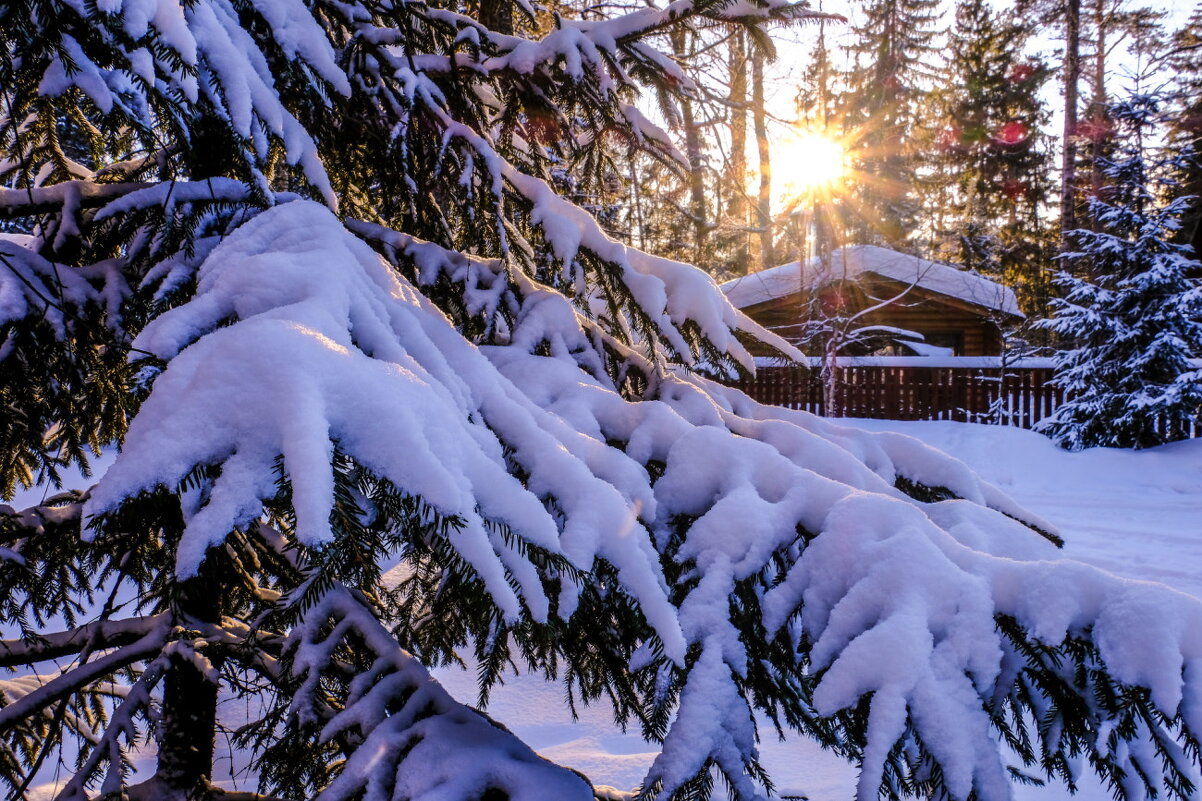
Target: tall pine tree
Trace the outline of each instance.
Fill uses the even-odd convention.
[[[1175,87],[1169,131],[1170,141],[1181,150],[1196,153],[1202,152],[1202,6],[1195,9],[1187,21],[1172,37],[1167,60],[1173,72]],[[1202,165],[1195,159],[1181,165],[1178,177],[1180,193],[1191,197],[1190,207],[1184,218],[1180,241],[1189,242],[1197,253],[1202,253]]]
[[[999,279],[1016,288],[1028,309],[1039,309],[1046,303],[1047,277],[1044,272],[1048,226],[1042,215],[1052,193],[1050,140],[1044,132],[1050,115],[1040,95],[1051,70],[1025,54],[1033,30],[1028,20],[1005,18],[986,0],[962,0],[957,4],[955,22],[949,37],[945,81],[931,103],[941,120],[934,174],[927,181],[929,217],[938,221],[935,234],[938,251],[950,260]]]

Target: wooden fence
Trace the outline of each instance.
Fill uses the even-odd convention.
[[[1063,390],[1047,385],[1054,372],[1045,361],[1001,368],[997,359],[940,360],[938,366],[917,366],[912,359],[840,359],[840,416],[906,420],[947,420],[1001,423],[1028,428],[1051,414],[1063,400]],[[804,410],[826,416],[823,388],[818,364],[808,369],[801,367],[761,366],[754,380],[735,385],[761,402]]]

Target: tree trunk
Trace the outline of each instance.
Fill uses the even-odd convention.
[[[176,657],[163,677],[163,701],[159,732],[158,764],[156,778],[168,788],[189,798],[204,798],[210,794],[215,733],[218,686],[201,672],[192,661]],[[180,624],[186,626],[191,622],[216,623],[221,620],[223,589],[211,554],[202,565],[198,575],[180,584],[175,613]]]
[[[692,104],[687,97],[680,100],[683,129],[685,137],[686,155],[689,162],[690,213],[693,236],[693,246],[692,261],[695,265],[704,262],[704,251],[709,230],[703,171],[701,138],[695,118]],[[678,59],[684,60],[687,53],[687,30],[678,27],[672,31],[671,37],[674,53]]]
[[[1103,187],[1102,160],[1108,133],[1107,95],[1105,82],[1106,74],[1106,41],[1107,25],[1105,4],[1106,0],[1094,0],[1095,52],[1093,62],[1093,68],[1089,122],[1090,144],[1090,184],[1092,197],[1099,197]],[[1090,222],[1091,228],[1096,228],[1098,222],[1091,217]]]
[[[763,72],[764,60],[762,53],[757,52],[753,59],[753,113],[754,127],[758,151],[759,185],[757,208],[757,226],[760,231],[760,269],[768,269],[776,265],[773,237],[773,229],[771,213],[771,158],[766,125],[766,111],[764,101],[764,76]]]
[[[750,253],[749,235],[746,230],[748,223],[746,183],[747,168],[746,155],[747,60],[744,33],[740,27],[731,35],[729,64],[730,80],[729,102],[731,117],[731,185],[730,217],[735,230],[737,268],[746,273],[752,272]]]
[[[829,55],[825,39],[825,30],[826,20],[820,18],[818,25],[818,37],[813,59],[815,64],[818,99],[818,116],[819,130],[822,135],[829,135],[831,97],[829,87],[830,79],[829,74],[830,70]],[[822,0],[820,0],[818,8],[819,13],[823,13],[824,7]]]
[[[500,34],[511,35],[515,32],[514,21],[514,5],[512,0],[479,0],[479,22],[490,30]]]
[[[646,252],[647,248],[646,239],[646,226],[643,212],[642,195],[640,183],[641,179],[636,169],[637,158],[631,157],[629,161],[629,170],[634,206],[634,222],[637,229],[637,238],[639,250]]]
[[[1080,66],[1079,48],[1080,40],[1080,0],[1066,0],[1065,11],[1064,119],[1062,158],[1061,214],[1060,225],[1060,251],[1064,252],[1071,249],[1068,233],[1076,228],[1076,169],[1077,153],[1076,140],[1078,125],[1078,90]]]
[[[823,355],[823,362],[820,375],[823,387],[824,401],[824,416],[830,418],[844,417],[843,398],[843,370],[838,361],[840,344],[836,335],[832,334],[828,340]]]

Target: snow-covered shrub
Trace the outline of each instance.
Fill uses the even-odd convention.
[[[106,447],[121,451],[95,484],[22,512],[0,508],[0,663],[19,672],[0,684],[0,776],[14,794],[50,777],[42,768],[79,754],[59,797],[210,798],[217,749],[238,751],[272,797],[383,800],[588,798],[585,780],[546,761],[433,683],[424,667],[474,654],[485,693],[511,661],[562,679],[577,700],[606,703],[663,749],[644,782],[645,798],[704,798],[717,771],[738,799],[754,798],[771,785],[757,761],[755,713],[814,738],[862,765],[858,796],[1008,799],[1014,771],[1002,754],[1072,782],[1074,757],[1086,756],[1123,797],[1192,794],[1202,725],[1202,608],[1182,596],[1058,560],[1051,530],[953,459],[902,436],[858,433],[798,412],[765,407],[688,369],[750,369],[745,340],[790,348],[737,313],[699,269],[627,248],[554,191],[550,176],[612,133],[671,160],[672,142],[633,106],[639,86],[690,92],[680,67],[656,47],[675,25],[748,25],[810,13],[787,5],[685,0],[592,22],[560,19],[543,32],[493,33],[449,4],[280,0],[28,0],[0,8],[2,210],[30,235],[0,239],[0,489],[51,481]],[[243,720],[219,719],[219,693],[238,698]],[[149,740],[158,766],[131,770]]]

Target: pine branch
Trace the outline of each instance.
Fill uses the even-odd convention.
[[[166,619],[157,622],[155,627],[133,642],[75,668],[66,670],[37,689],[0,708],[0,732],[8,731],[29,716],[39,714],[41,710],[69,697],[80,689],[160,651],[167,641],[172,628]]]
[[[69,630],[39,635],[30,639],[0,640],[0,667],[8,668],[32,664],[78,653],[85,649],[106,650],[125,647],[142,641],[155,632],[161,631],[169,622],[170,613],[164,612],[149,617],[96,621]]]
[[[145,183],[98,183],[92,180],[72,180],[51,185],[21,189],[11,189],[0,187],[0,219],[11,219],[85,209],[98,208],[113,200],[139,190],[151,188],[155,184]]]

